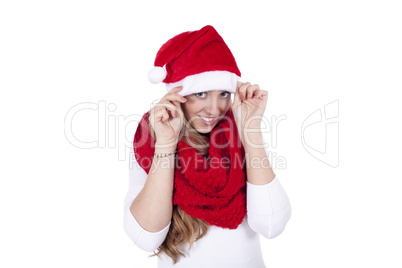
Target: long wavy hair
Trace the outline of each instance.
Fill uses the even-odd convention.
[[[161,253],[165,253],[167,255],[173,260],[173,264],[176,264],[181,256],[186,257],[186,255],[179,249],[179,245],[188,243],[190,250],[194,242],[205,236],[210,226],[207,222],[196,218],[194,218],[189,215],[177,205],[173,205],[171,224],[167,236],[162,244],[158,247],[158,251],[148,257],[158,256],[159,258]],[[184,141],[191,146],[207,157],[208,156],[209,140],[208,136],[198,133],[191,125],[185,117],[182,129],[180,133],[180,140]],[[150,124],[149,128],[151,136],[156,140],[155,133]]]

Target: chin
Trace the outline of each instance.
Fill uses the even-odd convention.
[[[217,122],[213,125],[209,126],[201,125],[203,126],[198,126],[194,128],[197,132],[203,134],[207,134],[211,132],[218,124],[220,122]]]
[[[204,128],[200,129],[201,128],[196,128],[198,129],[195,129],[198,133],[203,134],[207,134],[211,132],[212,130],[212,128],[208,129]]]

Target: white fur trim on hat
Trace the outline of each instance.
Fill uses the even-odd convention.
[[[237,81],[241,78],[233,73],[226,71],[209,71],[205,72],[188,76],[181,80],[177,82],[173,83],[167,83],[166,88],[168,92],[175,87],[183,86],[182,90],[178,92],[178,94],[184,96],[196,93],[209,91],[214,90],[226,90],[231,93],[235,93],[237,86]]]

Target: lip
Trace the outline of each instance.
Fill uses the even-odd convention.
[[[208,121],[204,120],[200,115],[199,117],[200,119],[204,125],[212,126],[210,125],[212,125],[217,121],[218,117],[203,117],[206,118],[214,118],[210,121]]]

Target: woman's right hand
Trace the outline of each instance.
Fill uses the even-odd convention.
[[[150,114],[149,120],[151,125],[154,130],[156,138],[156,143],[163,146],[174,147],[177,145],[179,135],[183,125],[184,121],[184,115],[181,109],[180,103],[185,103],[187,99],[176,93],[181,91],[183,87],[176,87],[171,90],[151,109]]]

